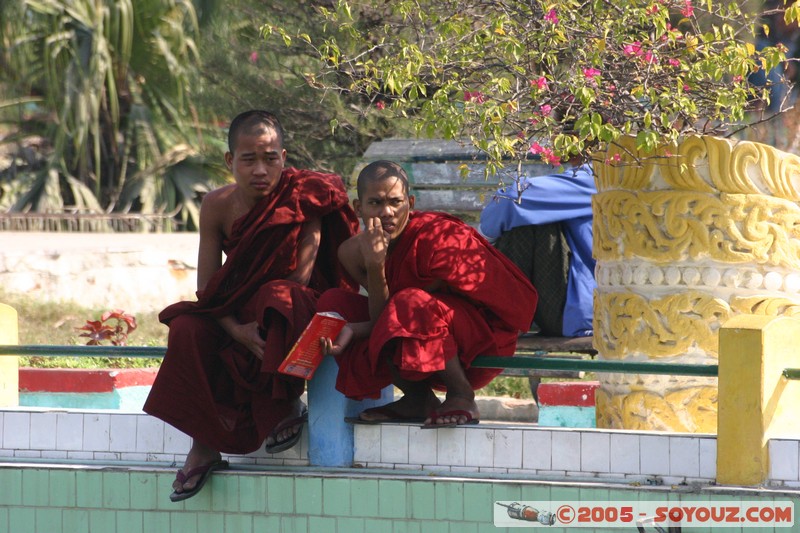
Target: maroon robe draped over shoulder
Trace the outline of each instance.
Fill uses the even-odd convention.
[[[473,388],[482,388],[502,371],[495,369],[471,368],[471,361],[478,355],[513,356],[518,333],[531,327],[538,294],[525,275],[472,228],[455,217],[437,212],[412,212],[408,224],[392,247],[386,260],[385,271],[390,296],[368,339],[357,340],[338,357],[339,369],[337,388],[348,397],[359,399],[378,396],[381,389],[391,383],[388,361],[389,356],[404,379],[414,381],[429,378],[436,389],[445,387],[430,374],[444,369],[447,359],[458,357]],[[331,290],[323,294],[318,304],[318,311],[338,311],[351,323],[369,320],[367,299],[360,295]],[[433,289],[441,280],[445,288]]]
[[[166,355],[144,408],[146,412],[163,420],[202,443],[225,453],[248,453],[257,450],[270,431],[291,412],[292,403],[303,393],[304,381],[277,373],[277,368],[312,316],[320,293],[331,287],[353,292],[357,287],[337,260],[338,245],[358,231],[358,221],[349,204],[342,180],[338,175],[289,168],[284,170],[275,190],[234,223],[231,234],[223,244],[227,260],[198,294],[198,300],[178,302],[163,310],[158,318],[170,328]],[[299,238],[304,222],[313,218],[321,219],[321,240],[312,275],[308,287],[284,279],[296,269]],[[266,340],[264,359],[260,360],[243,346],[233,341],[216,322],[216,318],[233,314],[242,323],[257,321]]]

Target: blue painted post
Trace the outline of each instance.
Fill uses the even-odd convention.
[[[388,387],[383,390],[380,399],[359,401],[349,399],[334,388],[338,370],[338,366],[333,357],[325,357],[308,384],[307,395],[309,407],[308,429],[309,433],[309,460],[311,465],[333,467],[352,467],[354,456],[354,426],[345,422],[344,417],[356,417],[362,410],[375,406],[382,405],[393,401],[393,387]]]

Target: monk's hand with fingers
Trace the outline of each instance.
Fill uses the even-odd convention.
[[[389,248],[391,235],[385,230],[379,217],[364,218],[365,230],[356,236],[358,247],[357,252],[363,262],[362,266],[365,273],[366,282],[363,286],[367,289],[368,297],[368,304],[370,321],[367,330],[371,330],[383,310],[389,297],[389,290],[385,275],[385,266]],[[360,329],[355,332],[357,338],[361,338]]]
[[[226,328],[233,339],[244,346],[259,359],[263,359],[265,344],[266,344],[260,333],[259,327],[257,322],[251,322],[246,324],[242,324],[228,328]]]
[[[389,237],[383,229],[380,218],[374,217],[365,219],[365,231],[359,235],[359,243],[361,252],[366,266],[378,266],[382,268],[385,263],[389,241]]]
[[[335,341],[327,337],[319,338],[322,346],[322,353],[325,355],[339,355],[350,343],[354,336],[353,330],[349,325],[345,325],[340,332]]]

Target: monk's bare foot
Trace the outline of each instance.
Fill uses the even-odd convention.
[[[443,403],[434,411],[434,415],[427,418],[424,422],[424,426],[429,427],[442,427],[458,425],[473,424],[477,423],[480,417],[478,409],[474,397],[464,396],[448,395]]]
[[[280,422],[267,437],[265,441],[266,449],[267,453],[277,453],[286,449],[297,443],[297,439],[307,418],[307,407],[298,399],[293,403],[292,412]]]
[[[186,460],[181,470],[184,473],[188,473],[198,468],[220,460],[221,456],[219,452],[194,440],[192,446],[187,456]],[[175,492],[179,494],[194,489],[201,477],[202,472],[187,478],[182,484],[178,478],[173,483],[172,487]]]
[[[366,422],[386,422],[395,421],[399,422],[408,421],[420,421],[425,419],[429,414],[440,406],[441,402],[432,391],[427,391],[427,393],[419,395],[406,394],[398,400],[385,405],[365,410],[359,414],[359,419]]]

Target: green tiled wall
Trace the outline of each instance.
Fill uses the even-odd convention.
[[[262,533],[279,531],[283,533],[489,533],[523,531],[516,528],[495,528],[493,524],[494,502],[498,500],[623,501],[639,500],[708,499],[708,494],[680,494],[667,488],[617,488],[568,485],[507,480],[491,480],[419,475],[375,476],[353,471],[330,473],[316,473],[309,469],[280,472],[234,472],[216,473],[204,491],[195,498],[176,504],[168,501],[173,474],[161,471],[69,469],[27,465],[0,467],[0,533]],[[752,492],[741,497],[721,495],[713,499],[755,499]],[[800,499],[783,496],[774,499],[792,499],[800,509]],[[558,532],[567,530],[549,527],[542,531]],[[756,533],[759,529],[749,528],[742,531]],[[615,529],[601,529],[605,533],[614,533]],[[635,526],[620,531],[633,532]]]

